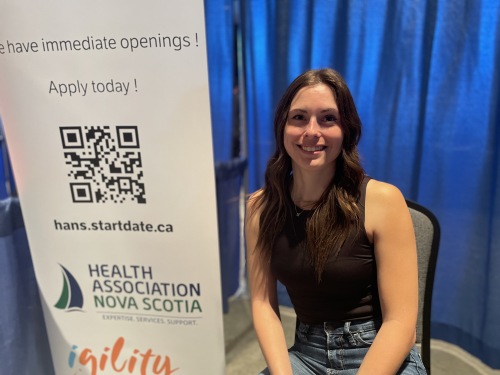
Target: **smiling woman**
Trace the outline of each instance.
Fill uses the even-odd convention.
[[[300,90],[292,101],[286,125],[284,131],[284,146],[292,161],[292,167],[295,179],[300,178],[299,174],[308,170],[322,168],[325,181],[330,181],[335,173],[335,160],[341,151],[343,138],[343,133],[340,126],[339,117],[336,101],[330,88],[324,84],[305,87]]]
[[[306,71],[293,81],[279,102],[275,116],[274,129],[277,148],[268,163],[264,187],[253,194],[248,200],[246,225],[247,259],[254,327],[268,367],[261,374],[323,374],[333,371],[341,375],[394,374],[425,374],[425,370],[414,345],[417,313],[418,293],[416,248],[412,222],[403,196],[397,188],[366,176],[359,160],[357,146],[361,133],[361,123],[349,89],[340,75],[332,69]],[[287,350],[284,332],[280,321],[277,294],[277,280],[286,286],[298,320],[294,345]]]

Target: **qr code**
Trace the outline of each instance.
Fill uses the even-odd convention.
[[[68,175],[71,180],[70,187],[73,203],[103,203],[107,202],[122,203],[129,201],[144,204],[146,200],[138,131],[137,126],[69,126],[60,128],[60,132],[65,161],[70,168]]]

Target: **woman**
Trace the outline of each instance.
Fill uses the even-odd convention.
[[[425,374],[425,370],[414,346],[418,303],[418,285],[416,247],[412,223],[404,197],[396,187],[366,177],[360,164],[357,147],[361,133],[361,123],[347,85],[336,71],[329,69],[307,71],[294,80],[281,98],[276,111],[274,125],[276,149],[267,166],[264,188],[252,194],[248,202],[246,224],[247,260],[254,327],[268,368],[260,374],[338,374],[342,375]],[[277,279],[286,286],[298,319],[294,345],[288,351],[280,320],[277,296]]]

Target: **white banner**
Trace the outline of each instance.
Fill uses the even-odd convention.
[[[224,374],[224,357],[214,173],[210,119],[203,0],[164,1],[27,1],[5,0],[0,5],[0,107],[41,296],[56,374]]]

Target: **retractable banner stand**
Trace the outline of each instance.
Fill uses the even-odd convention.
[[[131,374],[224,374],[224,353],[214,173],[210,118],[203,0],[95,1],[29,1],[3,0],[0,5],[0,108],[41,296],[56,374],[72,375]]]

